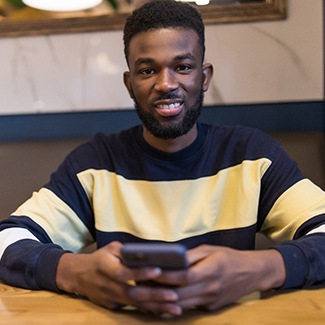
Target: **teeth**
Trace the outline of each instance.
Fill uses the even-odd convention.
[[[169,105],[157,105],[158,108],[163,109],[172,109],[180,106],[180,103],[173,103]]]

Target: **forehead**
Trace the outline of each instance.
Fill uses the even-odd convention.
[[[160,60],[165,60],[180,55],[189,54],[200,61],[202,56],[200,48],[199,38],[196,32],[190,29],[176,28],[169,28],[167,29],[159,29],[148,31],[136,35],[130,40],[128,60],[131,65],[133,63],[142,57],[159,61]]]

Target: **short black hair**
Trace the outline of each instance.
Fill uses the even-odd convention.
[[[152,0],[133,11],[133,12],[127,19],[124,28],[124,34],[123,38],[124,42],[124,52],[126,60],[128,63],[129,47],[130,41],[135,35],[152,30],[164,28],[181,28],[194,30],[198,35],[202,53],[202,60],[204,59],[205,49],[205,28],[200,14],[194,7],[186,3],[172,0]]]

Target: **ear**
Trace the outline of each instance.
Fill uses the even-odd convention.
[[[203,78],[203,82],[202,84],[203,90],[205,93],[208,89],[213,75],[213,68],[212,64],[208,63],[204,64],[203,64],[202,68]]]
[[[126,87],[129,93],[129,95],[133,100],[134,96],[131,85],[130,78],[130,73],[131,72],[128,71],[124,72],[123,77],[124,84]]]

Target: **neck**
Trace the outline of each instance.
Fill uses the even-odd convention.
[[[151,133],[144,127],[143,128],[143,134],[145,141],[153,147],[159,150],[164,152],[171,153],[179,151],[185,148],[191,144],[193,143],[197,136],[198,131],[197,130],[197,124],[195,124],[191,130],[186,134],[177,138],[173,139],[166,139],[168,140],[158,138],[156,137]]]

